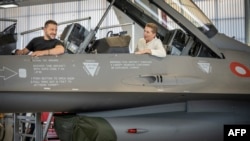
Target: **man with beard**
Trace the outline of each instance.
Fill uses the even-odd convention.
[[[44,36],[37,37],[32,39],[28,44],[26,47],[21,50],[16,50],[15,53],[17,55],[26,55],[32,52],[30,55],[32,56],[36,56],[55,55],[59,55],[64,53],[64,47],[62,43],[58,40],[56,39],[57,31],[57,22],[56,22],[53,20],[49,20],[47,21],[46,21],[43,29],[44,31]]]

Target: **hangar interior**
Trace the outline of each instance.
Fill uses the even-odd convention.
[[[0,31],[3,31],[8,27],[15,24],[15,33],[17,33],[17,41],[16,48],[21,49],[33,38],[37,36],[41,36],[43,34],[42,29],[43,24],[47,19],[52,19],[60,23],[58,30],[58,38],[65,38],[66,36],[64,32],[66,28],[73,30],[72,24],[73,22],[78,24],[80,28],[84,27],[85,32],[83,32],[83,35],[92,29],[94,29],[103,15],[110,3],[105,0],[38,0],[12,0],[20,5],[15,8],[7,8],[9,9],[1,8],[0,11]],[[250,44],[249,34],[250,30],[249,13],[249,0],[193,0],[211,20],[221,33],[223,33],[243,43]],[[112,30],[112,34],[122,34],[124,33],[130,35],[129,42],[126,42],[124,46],[129,46],[129,53],[133,52],[137,40],[142,36],[143,30],[140,26],[135,23],[120,11],[114,7],[109,12],[102,23],[96,35],[96,39],[101,39],[107,36]],[[160,12],[157,8],[152,10],[160,15],[157,19],[162,20],[164,16]],[[9,0],[1,0],[0,3],[3,3]],[[134,2],[138,0],[130,0]],[[1,114],[0,118],[4,118]]]

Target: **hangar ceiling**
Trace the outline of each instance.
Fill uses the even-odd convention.
[[[39,5],[44,4],[59,3],[67,2],[78,1],[87,1],[85,0],[0,0],[0,4],[7,2],[16,2],[20,7],[23,6]]]

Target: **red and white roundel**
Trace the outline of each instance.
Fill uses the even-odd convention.
[[[236,62],[232,62],[230,65],[230,68],[232,72],[238,76],[243,77],[250,77],[250,69],[248,69],[248,67],[240,63]]]

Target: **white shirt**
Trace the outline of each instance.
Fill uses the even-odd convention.
[[[151,54],[158,57],[166,57],[166,50],[164,48],[162,43],[160,39],[155,38],[151,41],[147,43],[146,44],[146,40],[144,38],[140,38],[137,44],[137,46],[135,50],[136,51],[144,50],[145,49],[149,49],[151,50]]]

